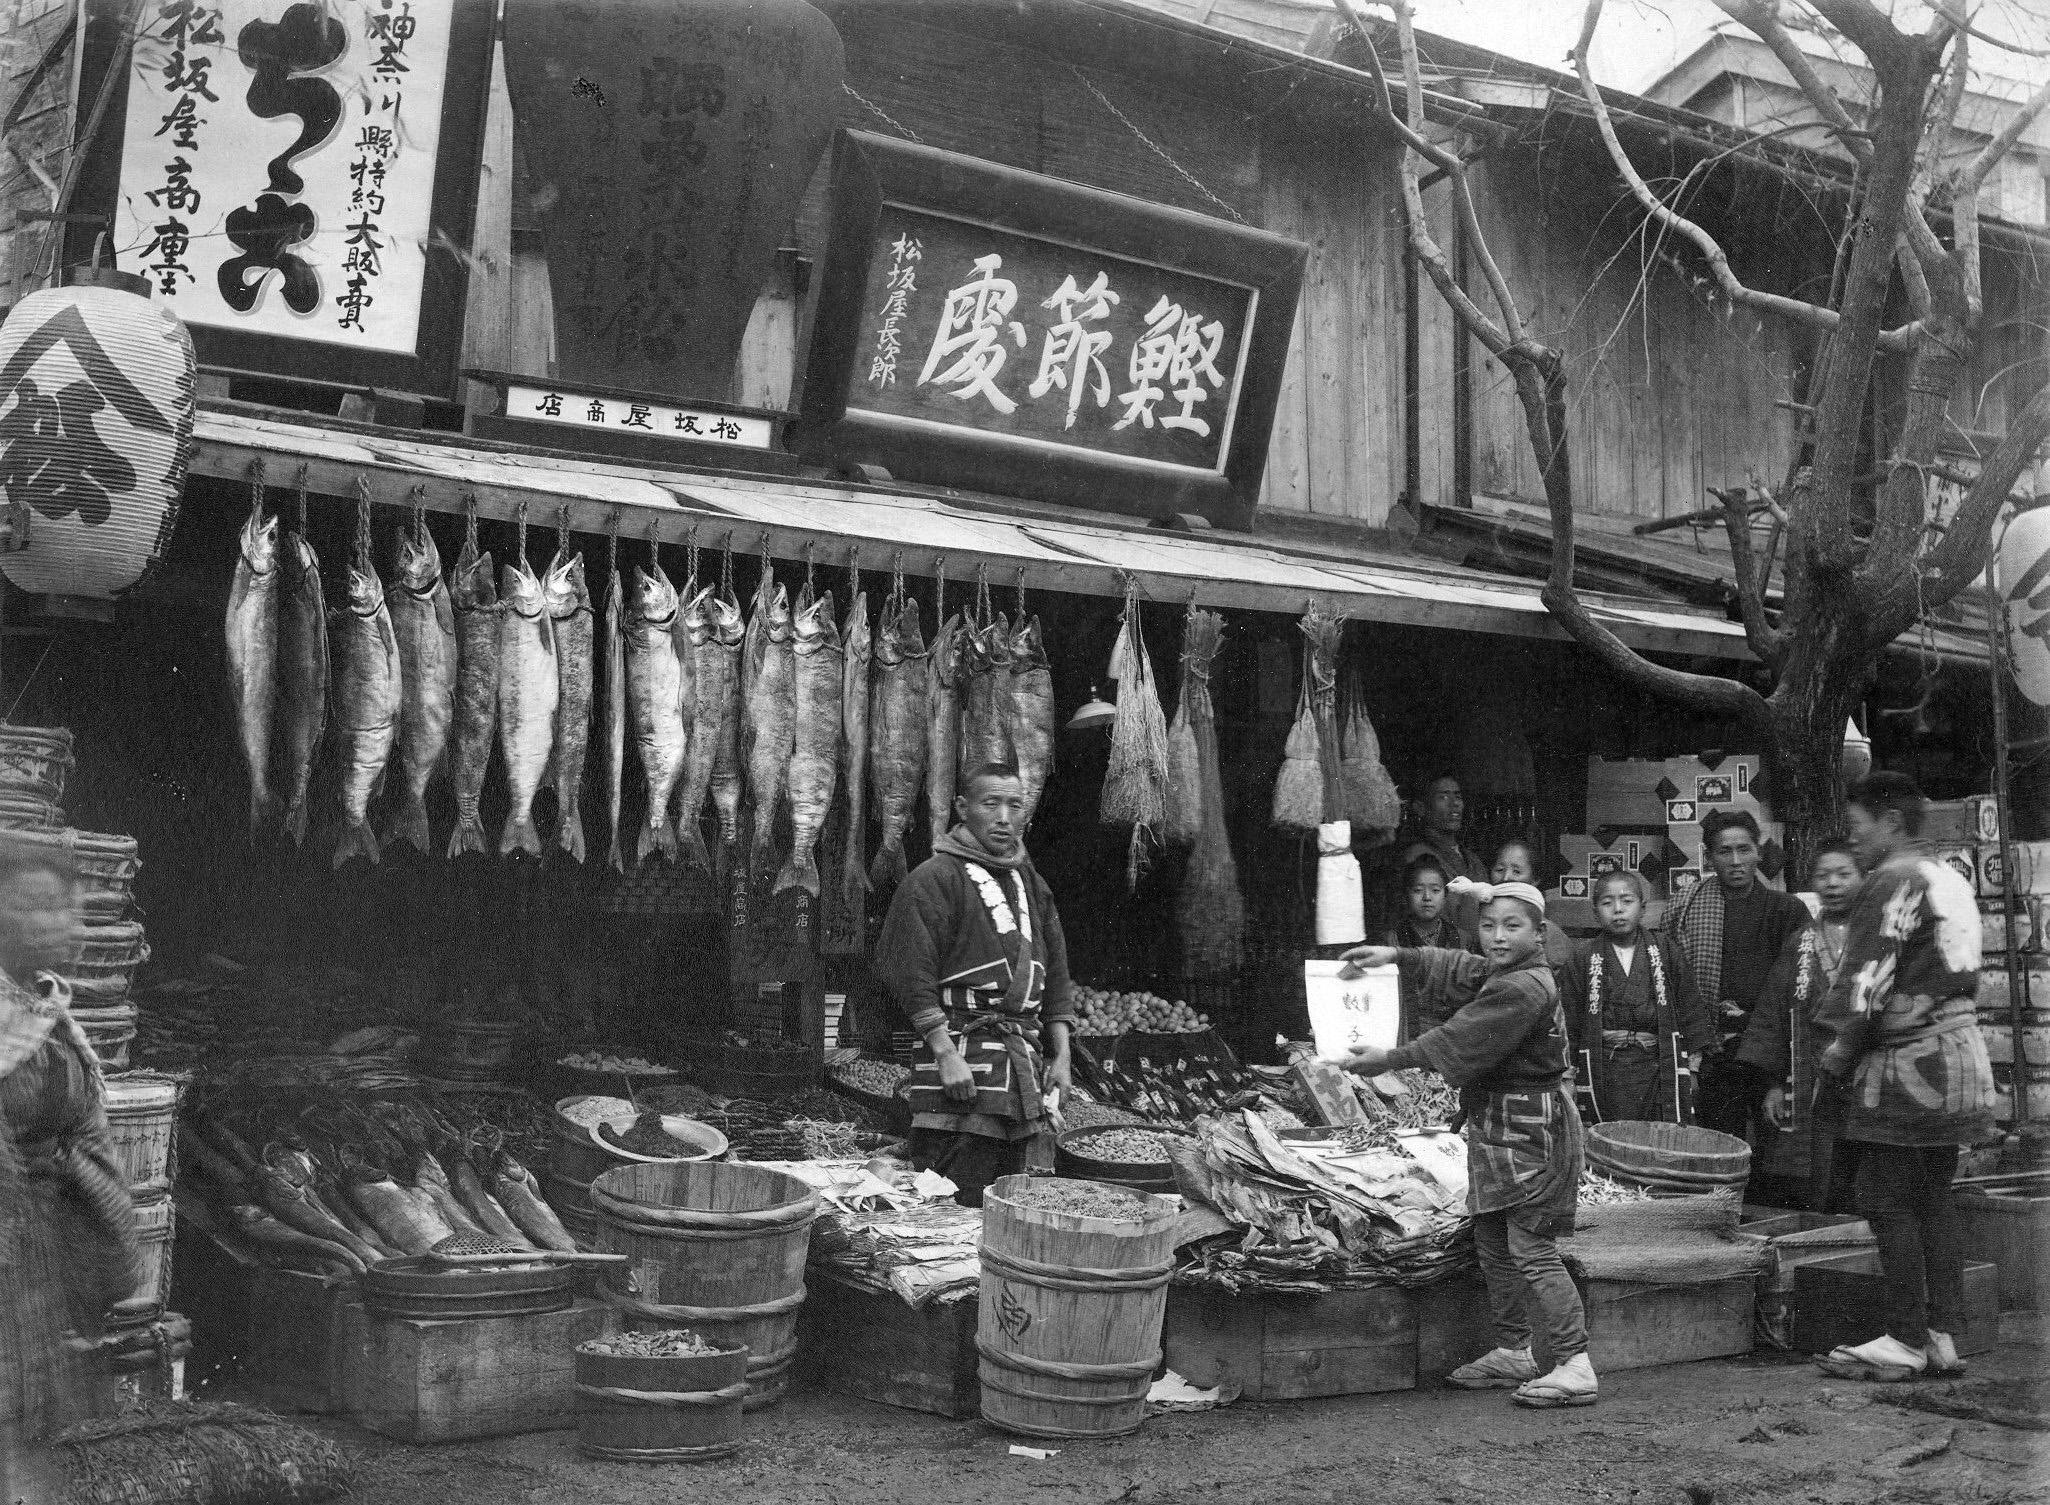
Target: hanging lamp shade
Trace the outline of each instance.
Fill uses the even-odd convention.
[[[196,369],[193,345],[181,321],[168,308],[151,304],[147,281],[130,273],[78,268],[66,286],[32,293],[13,308],[0,330],[0,509],[7,517],[10,550],[0,554],[0,570],[21,590],[47,596],[110,600],[136,582],[168,545],[189,463],[195,408]]]
[[[1067,730],[1079,730],[1109,726],[1115,720],[1116,710],[1114,705],[1099,698],[1097,686],[1092,685],[1088,699],[1066,723]]]

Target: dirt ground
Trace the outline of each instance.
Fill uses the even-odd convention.
[[[1792,1357],[1763,1354],[1610,1376],[1597,1408],[1545,1413],[1518,1410],[1502,1394],[1435,1391],[1233,1407],[1208,1413],[1158,1416],[1125,1440],[1069,1445],[1044,1462],[1009,1455],[1009,1439],[974,1421],[954,1422],[813,1390],[795,1392],[777,1408],[748,1417],[744,1450],[729,1461],[696,1465],[622,1465],[581,1460],[571,1431],[427,1448],[407,1448],[339,1423],[329,1429],[355,1451],[360,1469],[351,1505],[616,1505],[775,1502],[797,1505],[981,1505],[1017,1501],[1040,1505],[1411,1505],[1464,1505],[1484,1499],[1508,1505],[1584,1505],[1605,1500],[1653,1505],[2011,1505],[2050,1500],[2050,1433],[1914,1411],[1889,1403],[1911,1387],[1834,1382]],[[1971,1360],[1973,1379],[2050,1374],[2050,1348],[2015,1341]]]

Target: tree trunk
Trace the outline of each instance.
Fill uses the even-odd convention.
[[[1815,614],[1790,636],[1791,648],[1774,691],[1768,699],[1767,740],[1768,804],[1785,827],[1789,891],[1804,886],[1816,844],[1842,832],[1845,788],[1840,764],[1846,722],[1867,691],[1876,663],[1856,624],[1832,612]]]

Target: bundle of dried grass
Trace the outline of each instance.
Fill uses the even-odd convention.
[[[1380,758],[1378,736],[1361,700],[1355,693],[1344,721],[1342,777],[1346,817],[1352,824],[1355,837],[1377,845],[1393,839],[1402,819],[1400,794]]]
[[[1314,601],[1299,624],[1307,642],[1306,679],[1308,697],[1318,736],[1322,796],[1321,823],[1343,819],[1345,811],[1337,714],[1337,678],[1344,619],[1327,618]]]
[[[1158,829],[1163,821],[1168,768],[1168,742],[1165,718],[1140,625],[1140,611],[1136,592],[1128,592],[1119,637],[1111,659],[1110,676],[1118,682],[1116,710],[1100,811],[1104,823]]]
[[[168,1403],[117,1418],[75,1426],[60,1437],[58,1450],[67,1474],[66,1505],[302,1505],[345,1493],[352,1477],[348,1460],[334,1442],[261,1410],[226,1404]]]
[[[1285,744],[1284,757],[1276,784],[1272,804],[1272,823],[1279,828],[1312,835],[1322,821],[1323,793],[1317,725],[1311,707],[1306,673],[1294,721]]]
[[[1197,829],[1176,913],[1184,975],[1199,976],[1234,970],[1240,965],[1245,924],[1245,907],[1227,831],[1214,710],[1209,688],[1210,667],[1222,641],[1222,618],[1217,612],[1191,608],[1183,662],[1183,703],[1188,716],[1197,757]]]
[[[1168,733],[1167,772],[1161,839],[1169,846],[1188,846],[1195,841],[1202,825],[1202,778],[1196,730],[1191,717],[1191,638],[1197,613],[1192,606],[1183,644],[1177,711]]]

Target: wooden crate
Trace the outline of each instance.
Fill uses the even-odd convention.
[[[574,1351],[578,1344],[614,1331],[617,1314],[605,1303],[580,1299],[566,1310],[520,1317],[431,1322],[372,1317],[353,1299],[344,1307],[341,1345],[348,1415],[365,1428],[413,1445],[575,1427]]]
[[[1802,1265],[1873,1247],[1874,1237],[1868,1223],[1856,1216],[1795,1211],[1741,1224],[1740,1232],[1767,1239],[1774,1263],[1758,1277],[1757,1327],[1761,1336],[1775,1347],[1791,1348],[1796,1314],[1795,1274]]]
[[[1497,1339],[1485,1284],[1475,1271],[1456,1278],[1410,1292],[1417,1325],[1415,1385],[1420,1389],[1441,1386],[1449,1373],[1495,1348]]]
[[[913,1308],[892,1293],[877,1293],[849,1286],[815,1270],[807,1274],[807,1299],[800,1318],[800,1362],[815,1380],[841,1392],[885,1404],[963,1420],[979,1415],[980,1397],[975,1340],[977,1316],[976,1290],[966,1290],[964,1299]]]
[[[1321,1295],[1233,1295],[1220,1291],[1171,1286],[1162,1340],[1167,1364],[1196,1387],[1235,1383],[1246,1400],[1275,1400],[1411,1389],[1417,1378],[1417,1317],[1408,1293],[1395,1288],[1332,1292]]]
[[[1611,1373],[1745,1353],[1752,1347],[1756,1291],[1755,1278],[1748,1275],[1690,1286],[1593,1279],[1582,1284],[1592,1361],[1599,1373]]]
[[[1959,1188],[1954,1195],[1967,1257],[1981,1259],[1996,1266],[2001,1307],[2050,1314],[2050,1176],[2038,1174],[2002,1177],[1983,1185]]]
[[[1796,1271],[1796,1317],[1793,1341],[1798,1352],[1823,1355],[1840,1345],[1859,1345],[1883,1334],[1885,1295],[1878,1254],[1871,1252],[1812,1262]],[[1967,1260],[1964,1273],[1966,1320],[1964,1331],[1953,1335],[1960,1355],[1990,1351],[1999,1341],[1999,1277],[1995,1265]]]

